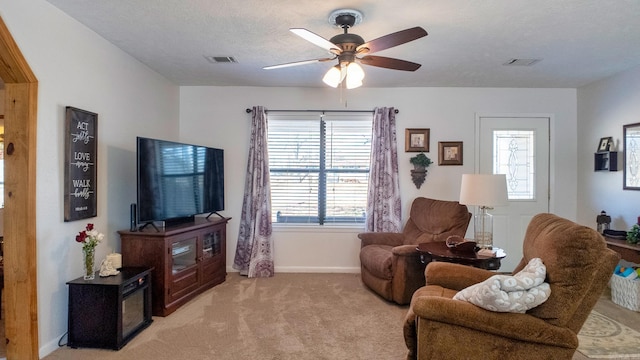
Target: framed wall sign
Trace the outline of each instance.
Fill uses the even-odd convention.
[[[623,126],[624,157],[623,180],[623,189],[630,190],[640,190],[640,123],[636,123]]]
[[[64,221],[73,221],[97,216],[97,114],[72,107],[66,107],[65,124],[64,193]]]
[[[438,165],[463,165],[463,142],[439,142],[439,160]]]
[[[430,129],[410,129],[408,127],[405,131],[405,152],[429,152],[430,133]]]

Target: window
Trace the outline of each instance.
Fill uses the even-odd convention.
[[[535,163],[534,158],[535,132],[532,130],[494,130],[493,134],[494,152],[494,162],[493,174],[506,174],[507,180],[508,200],[535,200]]]
[[[271,113],[268,116],[268,141],[273,223],[306,223],[313,224],[342,223],[364,223],[366,206],[371,145],[372,113],[319,114]]]

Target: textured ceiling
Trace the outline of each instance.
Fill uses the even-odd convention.
[[[368,40],[418,25],[428,31],[428,36],[375,54],[419,63],[423,66],[414,73],[365,66],[364,87],[579,87],[624,70],[640,65],[640,0],[400,0],[396,1],[276,0],[47,0],[52,4],[87,26],[106,39],[178,85],[247,86],[286,86],[323,87],[322,76],[333,64],[327,62],[272,70],[262,70],[263,66],[326,57],[331,54],[288,31],[292,27],[302,27],[328,39],[342,31],[328,22],[328,16],[334,9],[353,8],[363,12],[363,22],[349,30]],[[512,58],[542,58],[531,67],[501,65]],[[238,63],[209,63],[204,56],[233,56]]]

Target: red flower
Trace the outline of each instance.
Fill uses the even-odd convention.
[[[94,226],[92,223],[88,223],[86,227],[86,230],[89,231],[93,230]]]
[[[87,236],[86,231],[81,231],[76,237],[76,241],[81,243],[84,242]]]

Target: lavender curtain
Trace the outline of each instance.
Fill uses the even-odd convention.
[[[273,250],[271,214],[271,200],[268,157],[267,136],[268,123],[265,109],[260,106],[253,107],[250,145],[246,175],[243,205],[236,251],[233,268],[239,270],[241,274],[250,277],[270,277],[274,275]]]
[[[395,112],[393,107],[389,108],[383,107],[374,109],[370,173],[368,188],[366,230],[370,232],[400,232],[402,228],[401,213],[401,202],[399,186],[399,179],[397,149]]]

